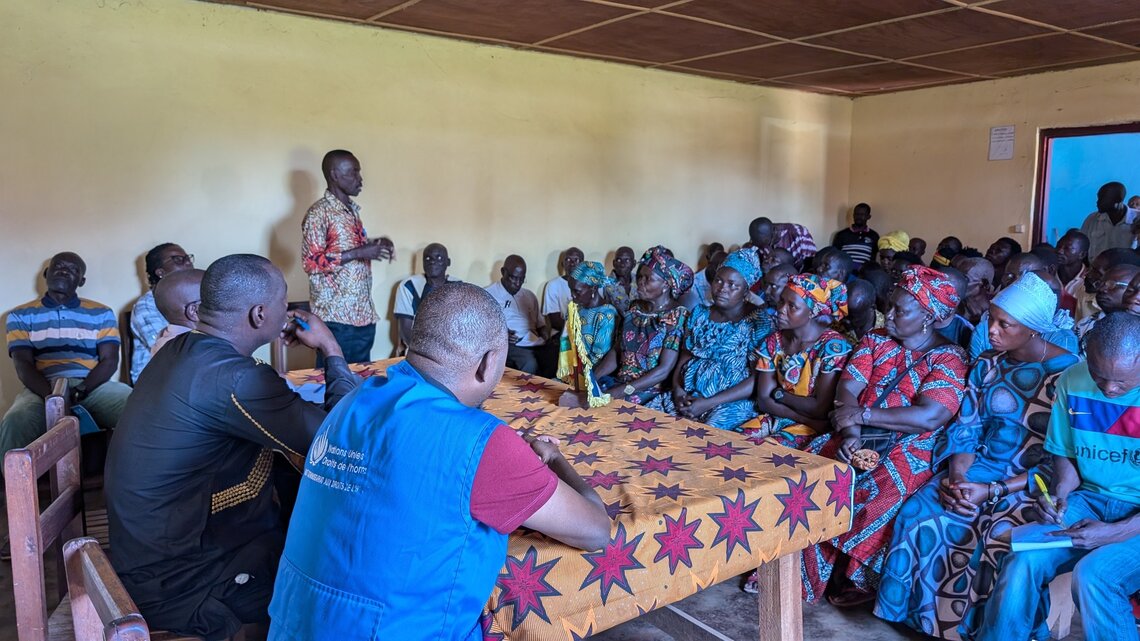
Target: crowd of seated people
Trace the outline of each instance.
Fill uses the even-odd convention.
[[[164,242],[146,254],[150,289],[134,306],[132,388],[114,381],[120,337],[113,311],[76,295],[87,274],[82,258],[66,251],[50,259],[44,297],[11,310],[7,330],[9,351],[25,389],[4,416],[0,439],[5,449],[24,446],[43,432],[43,400],[53,378],[69,378],[77,405],[96,429],[114,429],[106,482],[115,567],[153,627],[219,639],[275,613],[273,638],[313,638],[323,611],[361,603],[376,605],[339,631],[351,636],[385,611],[391,569],[334,544],[385,520],[384,505],[418,520],[436,516],[407,502],[402,489],[461,467],[468,472],[428,490],[419,503],[457,491],[473,496],[468,513],[451,509],[437,537],[422,542],[450,555],[476,554],[479,562],[454,568],[443,561],[396,600],[456,609],[443,623],[410,612],[385,618],[389,635],[429,627],[461,639],[470,632],[512,530],[523,524],[573,545],[595,549],[605,537],[604,509],[549,440],[523,440],[478,408],[507,367],[553,376],[559,347],[575,331],[605,395],[852,465],[852,529],[803,551],[803,598],[844,607],[873,602],[876,615],[940,638],[1014,640],[1043,634],[1046,585],[1062,567],[1074,568],[1074,591],[1089,639],[1123,639],[1136,632],[1127,598],[1140,589],[1140,498],[1140,421],[1140,254],[1127,243],[1090,254],[1090,236],[1077,229],[1025,253],[1015,240],[1000,237],[984,254],[947,235],[926,264],[927,242],[900,229],[881,236],[869,227],[871,207],[859,204],[852,224],[819,252],[805,227],[757,218],[739,247],[710,243],[696,272],[665,247],[615,249],[611,270],[569,247],[540,296],[525,287],[527,263],[519,254],[504,258],[499,280],[482,288],[455,282],[446,246],[432,242],[423,250],[423,275],[409,277],[396,290],[395,316],[407,363],[389,374],[390,386],[358,382],[348,368],[376,314],[371,300],[346,304],[336,291],[360,291],[370,261],[392,258],[391,241],[369,240],[358,225],[359,162],[337,151],[324,165],[330,189],[311,211],[356,238],[335,252],[319,246],[322,231],[306,218],[306,271],[322,289],[311,312],[286,309],[284,278],[268,260],[252,255],[226,256],[200,271],[178,244]],[[390,478],[344,497],[299,472],[317,437],[322,453],[356,451],[374,469],[389,465],[419,482]],[[318,350],[327,381],[323,406],[306,403],[270,368],[250,355],[277,336]],[[1071,549],[1010,553],[1010,529],[1046,520],[1072,539]],[[469,436],[418,445],[405,432],[436,413],[475,430]],[[328,275],[347,263],[359,263],[354,281]],[[283,499],[301,487],[291,529]],[[383,453],[362,437],[369,428],[383,436]],[[1121,208],[1102,191],[1097,207],[1116,212]],[[465,598],[452,605],[437,598],[451,589]],[[388,410],[414,402],[421,417]],[[339,319],[326,325],[320,307]]]

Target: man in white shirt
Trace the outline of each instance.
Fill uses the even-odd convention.
[[[1117,248],[1131,248],[1134,240],[1133,224],[1138,214],[1125,205],[1126,187],[1120,182],[1109,182],[1102,186],[1097,192],[1097,210],[1089,215],[1081,226],[1081,231],[1090,239],[1089,256],[1096,256],[1108,249]]]
[[[501,279],[485,288],[503,309],[509,334],[509,342],[506,365],[534,375],[538,369],[537,350],[546,343],[547,327],[540,312],[537,298],[533,292],[522,287],[525,281],[527,267],[524,259],[517,255],[510,255],[505,259],[501,272]]]
[[[690,310],[701,304],[712,305],[711,288],[711,281],[727,255],[722,249],[708,256],[706,266],[694,275],[693,286],[681,297],[681,304]]]
[[[569,280],[574,270],[584,259],[584,253],[578,247],[569,247],[563,254],[560,262],[562,275],[547,282],[544,287],[542,313],[546,318],[547,323],[555,333],[561,332],[564,325],[568,304],[571,299]]]
[[[401,282],[397,290],[393,315],[397,318],[399,338],[403,346],[409,345],[413,322],[421,300],[434,288],[453,280],[446,272],[451,263],[446,247],[439,243],[431,243],[424,248],[422,255],[423,275],[413,275]]]

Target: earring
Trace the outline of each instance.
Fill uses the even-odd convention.
[[[922,330],[923,335],[927,334],[929,330],[929,325],[925,323],[924,322]]]

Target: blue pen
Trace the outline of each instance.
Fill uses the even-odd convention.
[[[309,324],[299,317],[293,317],[293,321],[301,328],[306,331],[310,330]]]

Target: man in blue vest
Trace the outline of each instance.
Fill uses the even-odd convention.
[[[389,368],[385,376],[367,380],[327,417],[310,449],[270,607],[270,640],[297,641],[368,639],[482,639],[478,619],[506,556],[508,534],[522,525],[582,549],[598,549],[609,541],[610,523],[600,498],[574,471],[553,442],[539,439],[528,444],[501,420],[479,408],[502,378],[508,345],[505,317],[493,296],[471,284],[446,283],[424,297],[418,311],[406,360]]]

